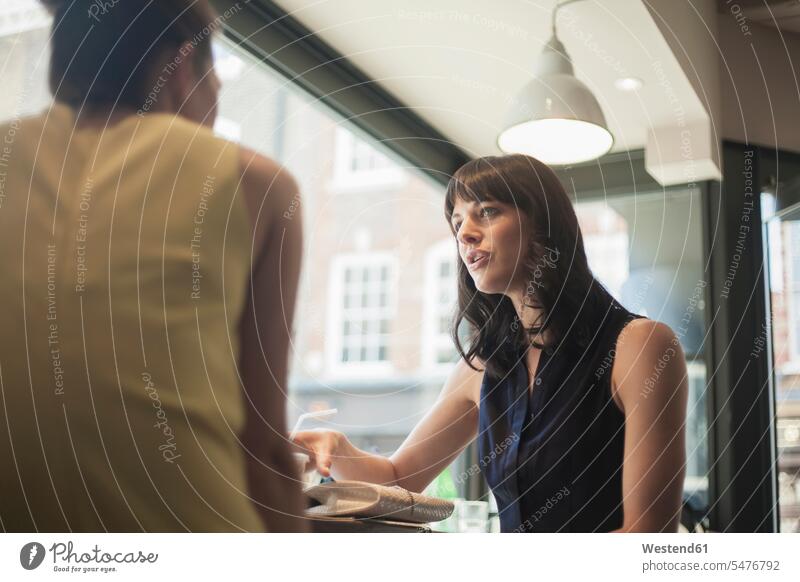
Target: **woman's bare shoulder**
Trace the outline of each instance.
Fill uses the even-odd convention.
[[[661,322],[645,318],[638,318],[631,321],[622,329],[617,338],[614,371],[618,378],[625,375],[633,368],[662,358],[667,354],[678,355],[671,353],[680,348],[680,344],[675,334],[669,326]]]
[[[631,320],[621,331],[617,341],[617,356],[621,352],[632,354],[639,354],[643,351],[654,352],[676,342],[676,336],[672,329],[665,323],[642,317]]]
[[[478,358],[474,357],[468,361],[462,357],[458,360],[450,374],[447,381],[446,391],[452,393],[457,393],[461,396],[468,399],[478,405],[480,398],[480,391],[485,369],[482,361]]]
[[[273,196],[279,199],[294,196],[298,190],[297,182],[289,171],[283,166],[274,160],[243,146],[239,146],[239,158],[240,170],[244,187],[258,196],[263,198],[267,194],[271,195],[266,200]]]
[[[276,161],[243,146],[239,146],[239,160],[241,185],[240,189],[251,220],[255,246],[259,248],[263,247],[266,243],[270,230],[282,223],[290,230],[299,229],[300,220],[292,220],[299,217],[300,205],[299,187],[295,179],[287,169]]]
[[[684,355],[679,339],[669,326],[661,322],[644,318],[639,318],[627,324],[618,337],[612,375],[612,385],[615,392],[624,402],[627,390],[633,391],[636,397],[647,383],[668,379],[677,381],[685,372],[685,362]]]

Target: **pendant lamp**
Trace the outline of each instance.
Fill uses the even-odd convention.
[[[593,160],[607,153],[612,148],[613,136],[607,128],[605,118],[597,100],[587,86],[575,77],[571,59],[556,34],[555,20],[557,11],[563,6],[576,0],[556,4],[553,12],[552,37],[538,57],[534,67],[534,77],[519,93],[508,113],[504,130],[498,135],[497,145],[504,153],[523,153],[534,157],[549,165],[565,165]]]

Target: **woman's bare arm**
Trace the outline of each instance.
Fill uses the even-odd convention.
[[[302,250],[302,229],[297,185],[292,177],[282,168],[270,160],[243,149],[241,154],[242,176],[242,191],[254,222],[252,280],[251,292],[241,325],[241,372],[245,391],[246,422],[242,437],[247,465],[250,493],[269,531],[305,531],[307,527],[303,517],[304,506],[296,468],[286,438],[286,399],[289,349],[299,279]]]
[[[431,409],[418,424],[396,452],[390,458],[395,470],[397,484],[411,491],[420,492],[441,473],[476,436],[478,431],[478,407],[480,387],[484,372],[474,370],[463,360],[459,360],[447,381],[439,397]]]
[[[436,402],[395,453],[390,458],[365,452],[352,445],[343,434],[330,431],[302,431],[295,440],[301,449],[311,453],[323,475],[331,474],[338,480],[357,480],[390,485],[397,484],[411,491],[421,492],[476,436],[478,421],[478,399],[483,371],[472,370],[463,360],[458,362],[445,384]]]
[[[676,532],[679,524],[685,471],[685,425],[688,394],[686,365],[679,341],[667,325],[648,320],[635,320],[624,329],[619,339],[612,377],[612,382],[623,405],[625,414],[625,434],[623,476],[623,501],[624,523],[619,532]]]

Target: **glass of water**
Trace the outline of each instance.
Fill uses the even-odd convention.
[[[483,533],[487,532],[489,504],[487,501],[461,501],[458,506],[458,531],[461,533]]]

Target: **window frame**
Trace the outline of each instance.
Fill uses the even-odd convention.
[[[437,332],[439,318],[443,316],[443,310],[439,300],[439,293],[441,289],[440,268],[445,261],[451,260],[455,275],[453,278],[456,286],[458,282],[457,273],[458,263],[457,254],[453,238],[447,238],[433,245],[426,251],[424,270],[424,297],[421,348],[421,369],[431,376],[443,376],[449,373],[453,366],[453,362],[437,362],[437,352],[445,342],[445,338],[455,351],[450,333],[444,334]],[[450,310],[450,315],[453,315],[457,303],[457,286],[454,294],[455,302]]]
[[[587,258],[593,272],[598,278],[609,290],[614,295],[619,295],[621,288],[612,288],[609,284],[610,282],[598,276],[598,271],[592,264],[600,254],[597,253],[593,255],[589,250],[593,245],[596,245],[598,240],[603,240],[608,242],[611,237],[619,238],[613,242],[618,242],[624,238],[624,244],[618,246],[624,247],[625,256],[629,258],[629,233],[611,233],[583,234],[584,246],[586,250]],[[615,248],[610,244],[606,244],[602,250],[604,255],[612,254],[609,251],[620,250]],[[629,267],[627,270],[627,276],[631,275]]]
[[[360,377],[368,376],[377,377],[386,377],[394,371],[391,352],[387,350],[387,360],[383,361],[376,360],[344,362],[340,356],[345,346],[343,329],[346,308],[343,303],[345,295],[345,272],[351,268],[389,267],[389,275],[386,291],[387,304],[381,313],[391,322],[396,318],[398,297],[397,289],[398,259],[394,253],[382,251],[366,252],[344,253],[336,255],[331,262],[329,276],[327,327],[326,336],[328,340],[325,352],[326,369],[328,374],[337,378]]]
[[[789,332],[790,360],[783,367],[783,372],[796,373],[800,372],[800,328],[800,290],[800,273],[795,272],[796,262],[800,266],[800,254],[794,246],[792,246],[795,238],[800,239],[800,222],[791,221],[785,236],[790,240],[781,240],[782,248],[788,252],[788,257],[784,257],[783,267],[787,272],[788,277],[783,286],[783,291],[787,298],[786,302],[789,324],[788,328]]]
[[[398,166],[389,158],[345,127],[337,126],[335,134],[335,152],[332,183],[329,185],[332,192],[339,193],[362,193],[369,190],[393,188],[401,188],[407,179],[402,168]],[[377,168],[364,170],[352,170],[353,161],[359,154],[359,146],[370,148],[370,155],[381,161],[386,160],[386,166]]]
[[[0,38],[14,35],[51,26],[52,22],[52,18],[44,7],[37,0],[31,0],[29,5],[14,6],[15,10],[8,9],[5,13],[0,14]]]

